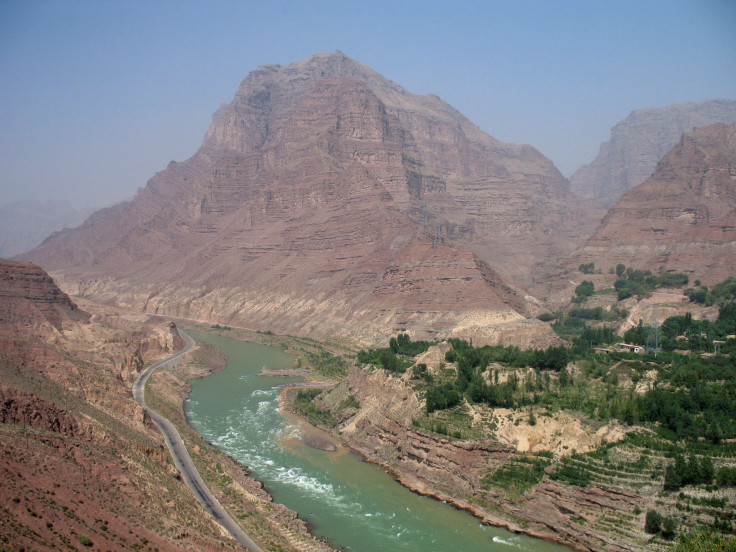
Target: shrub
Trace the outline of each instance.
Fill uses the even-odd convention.
[[[594,274],[595,272],[595,265],[592,261],[591,263],[579,265],[579,271],[583,273],[584,274]]]
[[[675,520],[671,517],[667,517],[663,519],[661,531],[663,537],[670,540],[673,539],[676,533],[677,525]]]
[[[718,471],[716,477],[717,482],[719,486],[733,487],[736,486],[736,468],[732,468],[727,466],[722,466]]]
[[[594,283],[589,281],[585,280],[575,288],[575,294],[577,299],[582,300],[587,298],[593,295],[594,291]]]
[[[645,525],[645,532],[652,534],[658,534],[661,528],[663,520],[662,516],[654,510],[650,510],[646,512]]]
[[[725,552],[736,552],[736,540],[732,537],[725,537],[717,534],[711,530],[701,530],[683,535],[681,537],[675,552],[710,552],[714,551]]]

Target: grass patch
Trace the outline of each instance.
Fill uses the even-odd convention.
[[[539,484],[543,478],[547,467],[551,464],[551,459],[547,456],[541,456],[530,455],[513,458],[494,471],[486,475],[481,481],[482,489],[487,490],[491,488],[498,488],[506,490],[514,490],[519,493],[523,493],[527,490]]]
[[[334,415],[330,410],[320,407],[315,401],[322,391],[321,389],[302,389],[297,391],[296,396],[292,404],[293,408],[306,417],[311,422],[315,425],[330,427],[334,427],[337,421]]]

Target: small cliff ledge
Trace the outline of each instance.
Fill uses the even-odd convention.
[[[49,275],[35,264],[0,259],[0,303],[3,307],[0,311],[0,325],[27,326],[50,325],[60,330],[64,321],[71,320],[79,320],[85,316],[66,293],[60,290]]]

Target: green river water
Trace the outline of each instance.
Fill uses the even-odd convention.
[[[279,410],[279,394],[283,385],[296,379],[262,377],[258,375],[264,365],[272,369],[291,368],[295,359],[280,349],[191,331],[192,338],[218,346],[228,357],[227,369],[193,382],[192,392],[186,404],[186,412],[190,423],[205,439],[249,468],[255,478],[263,482],[276,501],[285,504],[310,523],[315,534],[326,538],[334,548],[364,552],[385,551],[402,552],[469,552],[492,551],[569,552],[568,548],[480,524],[478,519],[441,502],[415,494],[402,486],[380,468],[362,461],[356,454],[344,451],[326,452],[301,445],[297,437],[299,432],[308,430],[282,416]]]

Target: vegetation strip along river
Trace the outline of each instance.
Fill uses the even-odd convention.
[[[295,359],[280,349],[197,332],[190,332],[196,339],[219,347],[228,358],[227,369],[192,383],[192,392],[185,406],[189,422],[205,439],[249,468],[253,476],[265,484],[276,501],[283,503],[309,522],[317,535],[327,538],[333,547],[364,552],[387,551],[479,552],[484,551],[523,550],[534,552],[561,552],[570,549],[537,539],[482,525],[477,518],[430,498],[420,496],[403,487],[381,469],[364,461],[357,455],[338,446],[335,451],[324,451],[302,445],[299,433],[308,430],[282,416],[279,410],[279,394],[284,384],[300,380],[258,376],[264,366],[273,370],[291,367]]]

